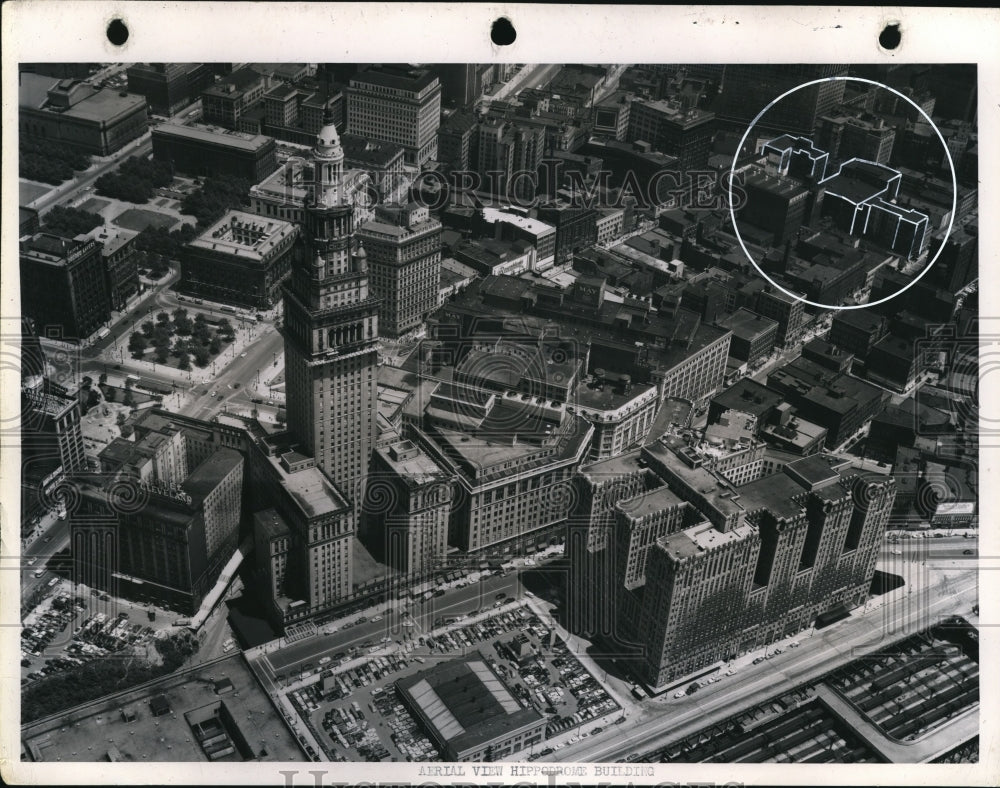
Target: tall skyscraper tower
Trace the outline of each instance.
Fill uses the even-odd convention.
[[[362,248],[352,248],[354,208],[343,183],[344,154],[332,117],[328,115],[314,145],[314,192],[305,205],[300,256],[293,263],[293,273],[284,289],[284,325],[288,424],[303,452],[311,455],[320,469],[353,506],[355,523],[364,493],[364,486],[376,429],[377,301],[369,292],[366,254]]]

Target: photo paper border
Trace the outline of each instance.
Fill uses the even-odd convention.
[[[1000,54],[1000,11],[983,9],[770,7],[477,4],[348,4],[181,2],[158,3],[26,1],[5,3],[2,16],[3,102],[3,221],[0,225],[3,270],[0,314],[3,336],[20,335],[15,211],[17,206],[17,63],[47,61],[243,61],[249,55],[258,61],[359,62],[677,63],[746,62],[804,63],[975,62],[979,66],[978,132],[990,143],[980,147],[980,212],[986,218],[1000,209],[995,181],[981,176],[1000,172]],[[130,763],[20,763],[18,636],[19,453],[6,451],[0,459],[0,567],[11,571],[0,572],[0,772],[8,783],[179,783],[328,785],[358,783],[449,784],[449,778],[420,778],[417,763],[286,764]],[[653,776],[624,778],[634,784],[778,784],[987,785],[999,782],[996,669],[981,672],[980,764],[968,765],[654,765]],[[998,495],[989,483],[997,451],[986,446],[981,457],[980,542],[981,621],[999,621],[997,570],[1000,566],[1000,540],[992,528]],[[506,775],[503,779],[474,777],[469,769],[454,781],[464,784],[621,784],[623,780],[596,775],[593,764],[560,764],[583,772],[542,780]],[[997,222],[980,223],[981,303],[997,303],[997,273]],[[0,380],[0,407],[9,419],[18,408],[19,377],[14,363],[4,366]],[[510,18],[518,35],[513,45],[499,48],[489,41],[490,24],[499,16]],[[981,625],[982,665],[998,665],[996,624]],[[889,21],[899,23],[903,42],[891,53],[878,46],[878,34]],[[124,47],[111,46],[104,33],[112,18],[122,18],[131,34]],[[995,375],[981,378],[980,399],[990,403],[1000,392]]]

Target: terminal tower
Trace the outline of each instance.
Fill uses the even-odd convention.
[[[313,149],[313,193],[306,200],[299,253],[293,263],[293,272],[284,287],[284,338],[288,426],[303,453],[307,453],[352,506],[354,529],[363,498],[371,451],[375,442],[377,395],[377,300],[369,291],[366,252],[354,242],[354,208],[344,184],[344,153],[332,117],[328,112]]]

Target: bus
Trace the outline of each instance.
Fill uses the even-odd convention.
[[[103,339],[110,335],[110,329],[107,327],[102,327],[97,333],[98,339]]]

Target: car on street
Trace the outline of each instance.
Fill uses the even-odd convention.
[[[325,656],[319,660],[319,665],[324,665],[332,661],[332,657],[329,656]]]
[[[761,663],[765,660],[765,657],[761,656],[759,656],[753,660],[753,665],[757,665]]]
[[[894,555],[902,555],[902,551],[898,549],[893,549],[889,552]]]
[[[973,554],[973,550],[969,549],[965,549],[967,550],[963,550],[963,555],[971,555]]]
[[[379,615],[375,616],[370,619],[373,622],[377,622],[383,620],[383,616]]]
[[[680,691],[675,692],[673,696],[675,698],[681,698],[681,697],[685,696],[686,692],[683,690],[678,690]]]
[[[730,669],[726,671],[725,675],[730,676],[736,675],[737,671],[733,669]]]
[[[795,648],[799,646],[801,644],[797,641],[793,641],[788,644],[790,648]]]
[[[27,560],[27,565],[29,566],[33,566],[36,562],[36,558],[32,557]]]

